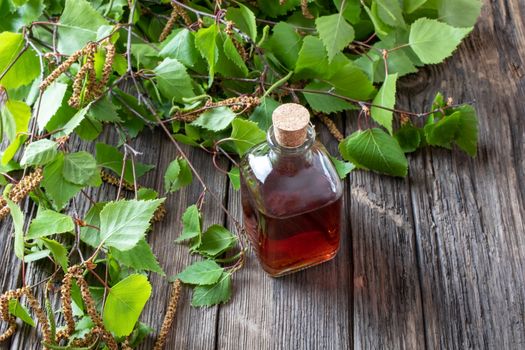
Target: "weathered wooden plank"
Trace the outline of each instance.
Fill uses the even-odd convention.
[[[149,240],[152,248],[168,276],[178,273],[192,262],[202,258],[195,256],[190,256],[188,248],[184,246],[174,244],[174,240],[180,233],[182,228],[180,219],[185,209],[196,202],[202,190],[202,188],[195,178],[193,184],[187,188],[173,195],[169,195],[166,204],[168,214],[163,222],[156,224],[155,229]],[[218,307],[198,309],[191,307],[191,293],[188,288],[184,288],[178,306],[176,318],[167,341],[167,349],[211,349],[215,347],[217,314]],[[160,329],[167,305],[167,301],[171,293],[171,286],[166,279],[152,274],[151,279],[154,290],[152,298],[148,303],[142,319],[156,330]],[[210,155],[200,150],[188,147],[184,147],[192,162],[204,179],[209,189],[215,192],[222,198],[226,192],[227,176],[214,168]],[[169,163],[177,157],[177,152],[165,135],[160,134],[161,142],[160,158],[157,171],[157,188],[162,191],[164,173]],[[202,211],[204,228],[214,224],[224,222],[224,214],[216,202],[208,193]],[[144,344],[143,349],[152,349],[155,340],[152,336]],[[223,161],[218,163],[222,166],[226,166]]]
[[[351,228],[354,272],[353,283],[353,307],[354,347],[358,349],[421,349],[425,347],[423,332],[423,320],[420,288],[417,267],[414,230],[412,223],[411,204],[408,184],[406,180],[370,173],[357,171],[350,174],[350,189],[348,193],[351,210],[349,214]],[[348,115],[347,134],[357,130],[357,115]]]
[[[430,103],[435,90],[442,90],[460,100],[477,100],[476,107],[479,114],[480,144],[477,158],[472,159],[458,151],[433,150],[421,152],[411,157],[410,183],[419,258],[427,343],[429,348],[468,349],[522,349],[525,345],[525,281],[523,272],[525,268],[524,158],[525,132],[522,119],[525,109],[521,102],[525,96],[523,73],[524,61],[521,54],[525,48],[524,25],[525,3],[516,1],[494,1],[486,4],[476,29],[454,57],[444,64],[429,70],[401,91],[402,105],[420,109]]]
[[[248,255],[245,267],[234,275],[234,295],[232,301],[220,307],[218,330],[218,349],[238,349],[242,348],[263,349],[343,349],[350,348],[352,343],[351,326],[351,301],[350,297],[351,285],[351,262],[350,239],[347,222],[345,222],[340,252],[334,260],[310,269],[276,279],[270,277],[260,268],[253,252]],[[229,201],[229,209],[236,218],[241,218],[240,193],[230,188]],[[321,132],[321,137],[332,153],[336,150],[337,144],[323,127],[317,127]]]

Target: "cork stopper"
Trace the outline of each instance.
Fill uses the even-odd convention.
[[[307,137],[307,129],[310,119],[309,111],[302,105],[294,103],[287,103],[281,105],[275,109],[272,115],[274,134],[278,144],[284,147],[293,148],[300,146],[304,143]]]

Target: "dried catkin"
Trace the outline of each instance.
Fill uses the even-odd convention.
[[[180,295],[181,289],[181,282],[178,278],[174,283],[168,305],[167,310],[159,334],[154,347],[154,350],[161,350],[163,349],[170,329],[174,320]]]
[[[32,293],[29,288],[25,288],[24,293],[27,299],[29,305],[32,309],[36,316],[39,322],[42,331],[43,337],[43,342],[50,344],[52,339],[50,327],[48,319],[43,309],[42,308],[40,303]]]
[[[37,168],[32,172],[23,177],[17,184],[13,186],[8,195],[9,199],[16,203],[18,203],[27,196],[30,192],[39,187],[40,183],[43,178],[43,173],[41,168]],[[0,221],[8,215],[10,211],[6,201],[0,196]]]
[[[117,177],[113,175],[102,169],[100,172],[101,177],[102,181],[111,185],[119,187],[121,180]],[[122,188],[123,188],[130,191],[134,191],[135,189],[134,184],[132,184],[124,180],[122,180]],[[137,189],[138,189],[142,186],[138,185],[137,185]]]
[[[179,15],[183,20],[186,26],[188,26],[192,25],[192,21],[188,13],[185,9],[178,5],[175,5],[175,9],[176,8]]]
[[[103,88],[105,87],[108,82],[110,77],[113,70],[113,64],[116,51],[115,45],[109,41],[105,47],[106,51],[106,55],[102,73],[102,76],[100,81],[98,85],[99,87],[99,94],[102,93]]]
[[[308,19],[313,19],[314,17],[310,12],[308,8],[308,0],[301,0],[301,10],[304,17]]]
[[[163,42],[166,38],[171,32],[174,26],[176,21],[179,16],[178,7],[176,4],[172,3],[173,8],[171,12],[170,17],[162,31],[159,37],[159,42]]]
[[[152,220],[154,222],[159,222],[163,220],[167,212],[167,211],[163,202],[156,210],[154,213]]]
[[[86,57],[86,62],[80,69],[75,77],[73,84],[73,93],[68,102],[69,105],[74,108],[79,108],[81,104],[82,88],[83,90],[84,82],[85,78],[87,77],[87,81],[84,96],[87,101],[92,97],[92,90],[96,82],[96,78],[94,68],[94,56],[96,52],[97,48],[97,43],[89,43],[86,47],[85,51]]]
[[[321,114],[318,115],[319,118],[328,129],[331,134],[333,135],[336,140],[340,142],[344,139],[344,136],[332,120],[325,115]]]
[[[77,283],[80,287],[82,298],[86,307],[87,312],[97,329],[98,332],[110,350],[118,350],[118,346],[114,338],[104,327],[102,319],[100,315],[96,309],[94,300],[89,290],[89,286],[84,278],[81,273],[76,276]]]
[[[75,328],[75,322],[73,317],[71,293],[73,273],[71,272],[73,267],[76,271],[77,267],[76,266],[72,266],[65,275],[62,281],[61,292],[61,299],[63,316],[66,323],[66,329],[62,331],[64,338],[68,337],[74,332]]]
[[[65,72],[70,68],[72,64],[78,60],[85,52],[85,47],[75,52],[65,61],[52,72],[46,78],[40,85],[40,90],[43,91],[58,78],[61,74]]]

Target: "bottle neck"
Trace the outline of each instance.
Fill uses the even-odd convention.
[[[299,171],[310,166],[311,165],[312,155],[311,149],[315,141],[315,132],[314,127],[310,124],[307,129],[307,135],[305,140],[301,146],[291,148],[282,146],[278,143],[275,137],[273,127],[270,127],[267,133],[267,141],[270,148],[270,160],[276,170],[280,172],[282,175],[293,176]]]
[[[272,152],[279,156],[299,156],[306,155],[310,150],[315,141],[315,130],[312,124],[308,124],[307,129],[306,138],[303,144],[293,148],[280,145],[276,140],[273,125],[268,129],[267,136],[267,141],[270,148]]]

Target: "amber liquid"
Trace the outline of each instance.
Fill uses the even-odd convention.
[[[249,237],[264,270],[273,276],[279,276],[318,264],[329,260],[335,256],[339,247],[341,224],[342,196],[335,197],[327,178],[321,175],[315,163],[311,166],[300,168],[292,168],[291,174],[288,169],[274,169],[262,186],[262,200],[265,208],[257,208],[252,197],[248,195],[245,187],[243,194],[243,201],[244,223]]]

